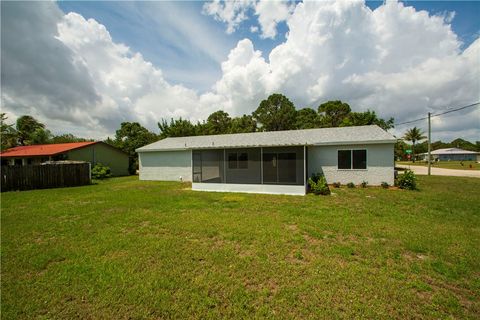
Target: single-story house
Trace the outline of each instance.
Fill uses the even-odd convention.
[[[480,161],[480,153],[461,149],[459,148],[445,148],[441,149],[431,151],[431,156],[432,160],[439,161]],[[428,153],[422,153],[419,158],[422,160],[427,161]]]
[[[184,137],[167,138],[137,149],[139,156],[139,180],[192,181],[192,190],[242,192],[305,195],[308,177],[315,173],[323,173],[329,183],[338,182],[343,184],[351,182],[359,184],[366,180],[370,185],[379,185],[383,182],[394,184],[394,145],[397,140],[394,136],[375,125],[366,126],[297,130]]]
[[[47,161],[54,161],[69,160],[90,162],[93,166],[98,162],[110,167],[112,175],[117,176],[121,176],[128,175],[129,159],[128,154],[117,148],[103,142],[76,142],[74,143],[67,143],[21,146],[8,149],[0,153],[0,156],[2,165],[38,165]]]

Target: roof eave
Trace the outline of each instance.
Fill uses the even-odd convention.
[[[182,151],[202,149],[207,149],[242,148],[278,147],[301,146],[321,146],[344,145],[354,145],[377,144],[393,144],[397,142],[397,139],[386,139],[382,140],[377,140],[355,141],[329,142],[321,143],[317,143],[291,144],[253,145],[222,146],[208,146],[196,147],[174,148],[154,148],[144,149],[140,148],[135,150],[137,153],[150,152],[175,151]]]

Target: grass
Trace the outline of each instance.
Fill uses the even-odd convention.
[[[440,162],[436,162],[432,163],[432,167],[443,168],[447,169],[470,170],[480,170],[480,164],[475,161],[438,161]],[[422,161],[418,161],[414,163],[410,161],[397,161],[396,164],[407,165],[428,166],[427,162]]]
[[[306,197],[194,192],[186,184],[162,182],[141,182],[135,177],[117,178],[84,187],[3,193],[1,201],[1,288],[2,296],[1,311],[3,319],[98,318],[102,319],[183,318],[432,318],[479,318],[480,311],[480,213],[478,209],[480,180],[473,178],[422,176],[419,180],[420,191],[386,190],[381,188],[331,189],[335,194],[327,197],[310,195]]]

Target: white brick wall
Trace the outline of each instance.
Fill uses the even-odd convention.
[[[384,181],[393,186],[394,180],[394,144],[372,144],[370,145],[336,146],[317,146],[308,148],[308,176],[318,172],[323,172],[326,178],[328,183],[339,182],[343,184],[351,182],[359,185],[363,181],[367,181],[369,185],[379,185]],[[340,149],[367,149],[367,170],[347,170],[337,169],[337,151]]]

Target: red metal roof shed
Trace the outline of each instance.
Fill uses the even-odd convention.
[[[72,143],[48,144],[40,145],[20,146],[8,149],[0,153],[0,157],[6,158],[17,157],[24,157],[47,156],[52,156],[64,153],[74,149],[82,148],[91,145],[98,143],[99,142],[76,142]]]

